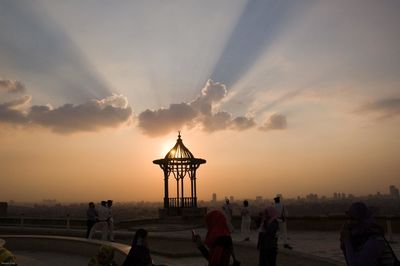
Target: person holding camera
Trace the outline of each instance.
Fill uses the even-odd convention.
[[[208,261],[208,266],[230,266],[230,257],[232,256],[234,262],[233,263],[234,266],[239,266],[240,262],[236,258],[234,253],[233,244],[229,229],[227,223],[225,215],[221,211],[217,210],[213,210],[206,215],[206,219],[207,233],[204,243],[201,240],[200,236],[194,231],[192,231],[193,240],[202,254]]]

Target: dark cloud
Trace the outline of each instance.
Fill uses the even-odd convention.
[[[254,122],[253,118],[249,118],[241,116],[239,117],[237,117],[232,120],[232,125],[231,125],[233,129],[240,130],[245,130],[250,128],[256,125],[255,120]]]
[[[0,123],[8,123],[26,125],[38,125],[48,128],[57,133],[71,133],[81,131],[95,131],[107,127],[115,127],[127,121],[132,116],[132,111],[128,104],[127,99],[121,95],[115,95],[99,100],[91,100],[79,105],[67,104],[57,108],[53,108],[48,105],[35,105],[29,108],[22,108],[30,102],[30,96],[25,96],[12,101],[0,104]]]
[[[14,100],[0,104],[0,123],[21,124],[26,124],[28,121],[27,117],[25,112],[21,111],[20,107],[30,102],[31,98],[30,96],[24,96]]]
[[[389,98],[385,99],[382,99],[362,105],[356,111],[356,113],[364,114],[365,113],[374,113],[378,115],[379,115],[378,119],[385,119],[400,115],[400,98]]]
[[[18,81],[5,79],[0,79],[0,94],[1,92],[12,93],[21,93],[25,92],[26,89],[24,84]]]
[[[262,125],[259,129],[263,131],[275,130],[279,130],[286,129],[287,127],[287,120],[285,115],[274,113],[276,114],[271,115],[267,122]]]
[[[180,129],[184,127],[184,125],[189,123],[197,116],[197,112],[187,103],[182,103],[180,104],[172,104],[166,109],[160,109],[153,111],[147,109],[143,112],[139,114],[138,119],[138,126],[142,129],[145,134],[152,136],[158,136],[166,134],[177,129]]]
[[[163,108],[156,110],[147,110],[139,114],[139,122],[138,126],[142,129],[144,133],[150,136],[158,136],[187,127],[199,126],[203,131],[210,132],[229,129],[236,130],[244,130],[253,127],[255,123],[253,119],[242,116],[234,118],[229,112],[215,110],[221,103],[227,95],[227,89],[225,85],[221,83],[208,80],[200,95],[194,100],[188,103],[172,104],[167,108]]]

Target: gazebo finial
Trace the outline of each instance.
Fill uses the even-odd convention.
[[[178,139],[181,139],[181,131],[179,129],[178,134]]]

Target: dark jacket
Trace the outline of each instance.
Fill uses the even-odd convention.
[[[258,240],[257,248],[260,249],[277,249],[277,239],[276,234],[278,230],[279,226],[278,222],[279,221],[275,220],[270,223],[271,224],[264,223],[262,232],[259,233]]]

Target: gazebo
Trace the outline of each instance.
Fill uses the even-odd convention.
[[[186,148],[182,141],[181,136],[179,131],[177,141],[175,145],[166,155],[163,159],[154,160],[153,163],[158,164],[163,171],[164,177],[164,209],[160,210],[160,217],[165,216],[196,216],[203,215],[207,210],[203,208],[198,208],[197,203],[196,180],[196,171],[200,165],[206,163],[206,160],[199,158],[195,158],[188,148]],[[176,182],[176,197],[170,197],[169,192],[169,178],[172,174]],[[187,175],[190,180],[190,197],[185,197],[184,184],[184,180]]]

